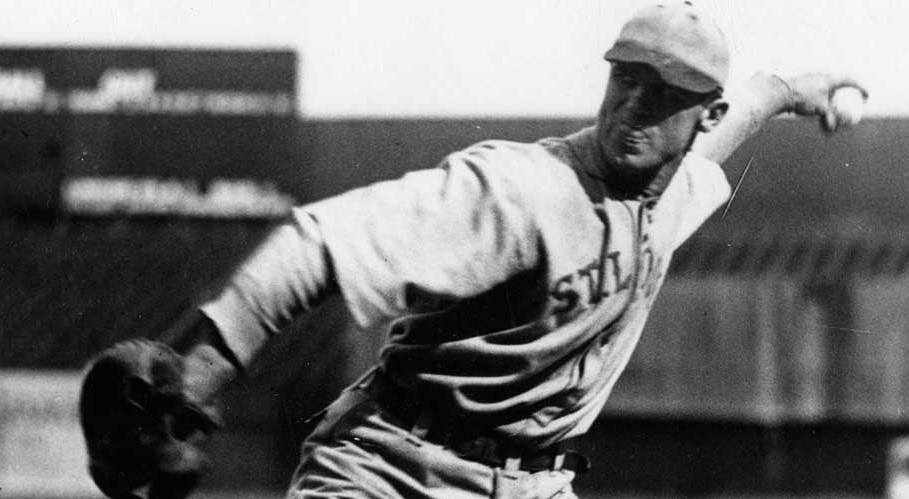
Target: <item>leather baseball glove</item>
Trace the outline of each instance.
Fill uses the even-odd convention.
[[[89,456],[89,471],[95,483],[106,496],[115,499],[142,499],[136,491],[148,485],[148,499],[178,499],[186,497],[196,485],[207,461],[199,446],[214,430],[222,426],[214,407],[190,399],[185,391],[183,358],[165,344],[146,340],[130,340],[116,345],[103,352],[90,363],[82,388],[80,400],[80,417]]]

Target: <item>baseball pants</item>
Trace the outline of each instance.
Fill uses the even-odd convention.
[[[287,499],[318,498],[408,498],[468,499],[491,498],[512,499],[577,498],[570,485],[575,473],[569,470],[549,470],[534,472],[496,468],[462,458],[442,446],[420,438],[391,422],[394,418],[360,386],[348,390],[326,410],[321,421],[303,445],[301,461],[294,475]]]

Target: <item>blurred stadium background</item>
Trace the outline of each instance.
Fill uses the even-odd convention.
[[[437,163],[446,153],[486,138],[528,140],[569,133],[590,123],[607,73],[598,56],[626,17],[641,3],[632,0],[569,3],[552,0],[481,2],[354,1],[149,3],[102,1],[91,14],[69,4],[0,2],[6,14],[0,27],[0,497],[98,497],[87,476],[75,407],[83,364],[93,353],[128,337],[171,338],[173,323],[207,296],[291,203],[309,201]],[[870,117],[855,130],[827,139],[812,122],[779,119],[741,149],[727,166],[733,183],[747,173],[733,202],[680,250],[639,349],[600,420],[583,445],[595,461],[594,471],[576,482],[584,497],[879,497],[900,486],[909,452],[901,439],[909,428],[909,221],[909,174],[902,163],[909,152],[909,101],[902,99],[907,63],[896,35],[909,11],[896,2],[725,2],[703,1],[730,34],[740,78],[756,68],[789,72],[804,69],[850,70],[866,78],[873,93]],[[224,397],[229,428],[210,445],[214,463],[200,498],[279,497],[295,464],[305,420],[373,362],[382,332],[357,330],[340,303],[333,302],[286,332]]]

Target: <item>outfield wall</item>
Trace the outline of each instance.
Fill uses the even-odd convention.
[[[908,302],[906,228],[909,212],[901,196],[909,190],[909,176],[899,169],[907,148],[902,139],[909,126],[903,120],[873,120],[836,139],[820,136],[814,123],[780,120],[744,147],[727,165],[735,183],[753,156],[752,165],[725,217],[719,214],[681,250],[641,345],[587,445],[600,462],[634,462],[636,471],[609,468],[583,482],[602,490],[709,491],[845,491],[878,493],[884,486],[887,443],[906,429],[906,391]],[[153,217],[33,217],[27,211],[0,220],[4,243],[0,271],[5,286],[0,301],[0,367],[79,369],[89,356],[120,338],[162,335],[167,323],[205,297],[266,231],[270,221]],[[236,385],[226,399],[232,429],[215,443],[219,459],[209,485],[277,487],[286,480],[305,430],[302,421],[374,360],[381,334],[357,330],[336,303],[318,314],[321,320],[293,326],[254,369],[255,376]],[[437,163],[447,152],[486,138],[526,140],[568,133],[586,124],[583,120],[369,120],[284,122],[280,148],[286,189],[304,202]],[[120,140],[121,150],[152,162],[161,141]],[[61,151],[60,165],[79,166],[77,152],[92,153],[99,140]],[[184,157],[172,142],[167,153],[178,171],[181,161],[195,161],[197,152]],[[823,464],[852,455],[846,474]],[[83,133],[110,116],[82,116]],[[255,456],[252,464],[236,459],[239,455]],[[116,160],[105,164],[116,172]]]

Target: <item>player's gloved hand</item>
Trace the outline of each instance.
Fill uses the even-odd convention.
[[[787,89],[786,101],[784,111],[795,113],[802,116],[817,116],[824,131],[830,133],[837,131],[841,123],[846,121],[846,117],[837,115],[838,111],[831,105],[831,98],[837,89],[848,87],[853,87],[859,90],[867,100],[868,90],[858,81],[850,76],[824,73],[806,73],[787,78],[776,77],[784,84]]]
[[[132,340],[118,344],[103,352],[90,363],[82,388],[80,400],[80,417],[89,455],[89,471],[96,484],[106,496],[116,499],[137,499],[136,490],[148,486],[148,499],[180,499],[186,497],[196,485],[207,461],[199,446],[221,423],[214,406],[190,398],[185,386],[183,358],[165,344],[146,340]]]

